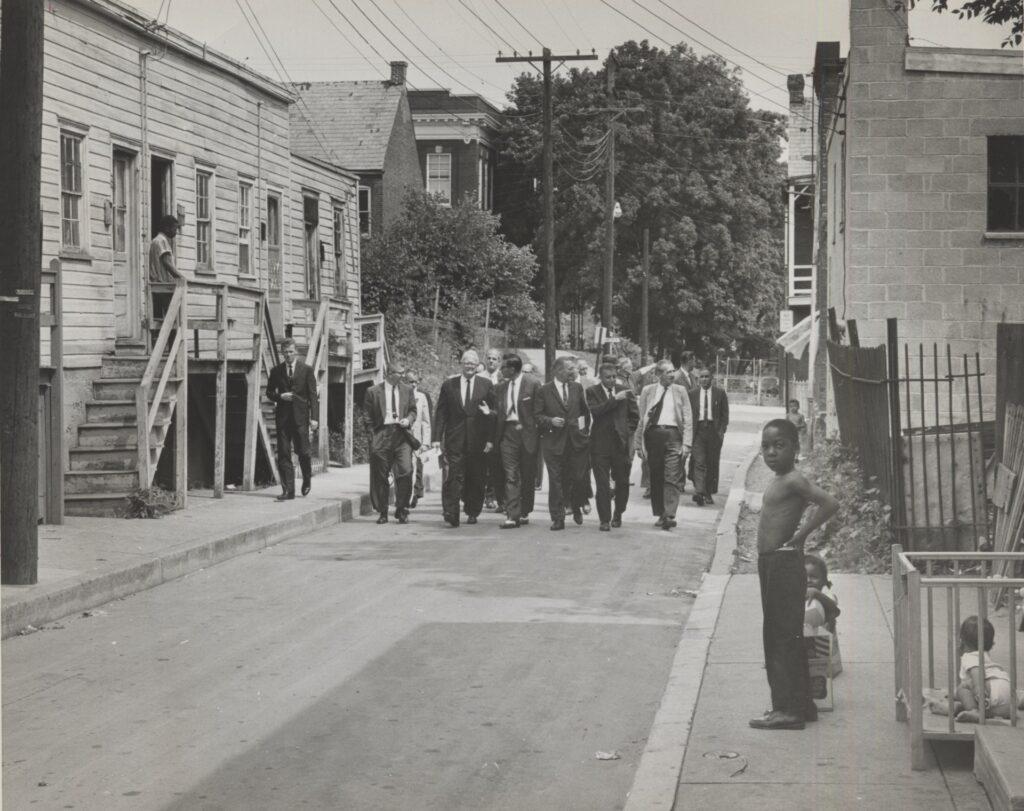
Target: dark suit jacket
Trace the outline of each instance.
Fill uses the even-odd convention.
[[[385,396],[385,384],[382,382],[369,388],[365,396],[364,404],[368,420],[373,431],[377,431],[384,427],[384,421],[387,410],[390,406],[384,402]],[[410,424],[414,421],[417,412],[414,394],[412,387],[404,383],[399,383],[397,387],[398,393],[398,419],[407,418]]]
[[[527,451],[532,454],[537,453],[539,433],[536,418],[537,397],[542,384],[531,375],[520,374],[516,408],[521,428],[523,442]],[[506,426],[508,389],[510,381],[504,380],[498,384],[493,393],[495,403],[496,417],[494,432],[494,445],[498,447]]]
[[[729,423],[729,406],[727,394],[723,389],[712,385],[711,390],[712,419],[716,432],[723,438]],[[704,390],[699,386],[693,390],[689,394],[694,423],[695,427],[700,419],[700,401]]]
[[[462,401],[463,375],[444,380],[439,393],[437,407],[432,426],[432,441],[441,443],[444,450],[457,450],[464,453],[481,453],[487,442],[492,441],[495,422],[493,388],[491,381],[486,376],[476,375],[471,379],[470,397],[464,408]],[[486,415],[480,412],[480,404],[485,402],[490,409],[490,414]]]
[[[278,426],[293,423],[299,430],[308,430],[310,420],[319,418],[319,401],[314,370],[302,361],[297,359],[294,366],[294,372],[291,382],[287,378],[287,364],[283,362],[271,370],[268,380],[266,393],[268,398],[275,403],[275,421]],[[291,391],[295,396],[290,402],[282,399],[281,394]]]
[[[561,454],[565,452],[567,442],[577,449],[585,448],[588,442],[591,417],[586,402],[583,387],[577,382],[568,382],[568,404],[564,403],[558,390],[562,384],[552,380],[540,387],[537,397],[538,403],[535,407],[537,424],[541,431],[541,443],[546,452]],[[557,417],[565,418],[565,425],[559,429],[554,426],[552,420]],[[584,430],[579,429],[579,417],[584,419]]]
[[[636,397],[629,397],[620,401],[608,397],[605,389],[600,383],[586,389],[586,401],[592,416],[591,447],[593,452],[606,453],[619,449],[625,451],[628,447],[639,421],[639,413]],[[632,391],[628,386],[613,383],[613,392]]]

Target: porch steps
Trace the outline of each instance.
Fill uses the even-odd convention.
[[[77,443],[69,451],[69,469],[64,473],[66,515],[109,516],[118,514],[125,507],[125,497],[138,486],[138,443],[135,392],[150,360],[146,355],[125,353],[119,348],[119,354],[104,357],[99,376],[93,380],[91,398],[85,404],[86,420],[77,427]],[[154,469],[159,461],[170,428],[181,379],[171,377],[165,387],[150,436],[150,463]],[[151,401],[156,389],[155,382],[148,395]]]
[[[1020,769],[1024,757],[1024,728],[989,723],[984,725],[979,725],[975,731],[974,769],[976,778],[984,785],[993,809],[997,811],[1024,811],[1024,770]]]

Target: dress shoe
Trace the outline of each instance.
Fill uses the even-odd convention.
[[[295,498],[294,493],[283,493],[277,497],[275,501],[281,502],[289,500],[294,500]]]
[[[492,498],[487,498],[484,503],[484,507],[487,509],[494,509],[496,506],[496,501]]]
[[[511,519],[507,519],[499,525],[501,529],[512,529],[520,527],[520,522]]]
[[[386,514],[381,514],[378,518],[376,522],[379,525],[388,523],[388,518]]]
[[[582,511],[584,515],[590,515],[591,513],[591,506],[588,504],[584,504],[582,507]]]
[[[645,499],[649,499],[651,498],[651,494],[649,489],[645,489],[643,492],[642,497]]]
[[[466,522],[468,524],[473,525],[478,523],[477,515],[476,517],[472,515],[467,517]]]
[[[419,500],[418,496],[413,496],[410,502],[409,507],[410,509],[414,509],[417,507],[418,501]]]
[[[677,526],[677,522],[674,518],[666,517],[663,522],[661,526],[662,529],[668,531]]]
[[[444,520],[447,525],[452,528],[459,528],[459,522],[457,519],[445,518]]]
[[[519,519],[519,525],[528,525],[529,523],[529,518],[525,516]]]
[[[599,526],[599,531],[609,532],[611,528],[610,524],[607,522],[601,522]]]
[[[540,491],[542,489],[542,485],[541,483],[537,483],[536,485],[535,483],[535,489],[536,491]]]
[[[775,730],[801,730],[805,728],[805,722],[803,718],[797,715],[778,711],[774,711],[760,718],[750,719],[749,726],[756,729]]]
[[[578,525],[582,525],[583,521],[583,511],[578,508],[572,511],[573,518],[574,522]]]
[[[665,516],[660,516],[656,522],[654,527],[663,527],[665,520]]]
[[[399,524],[408,524],[408,513],[406,512],[396,513],[396,518]]]
[[[497,503],[494,508],[494,513],[501,514],[505,513],[505,505],[502,503]]]
[[[301,490],[301,494],[304,498],[310,493],[311,487],[311,483],[308,479],[302,482]]]
[[[560,531],[565,529],[565,525],[564,521],[553,521],[551,527],[550,526],[551,531]]]
[[[711,495],[707,495],[703,497],[706,504],[712,505],[715,503]]]
[[[611,523],[611,527],[615,528],[619,528],[622,526],[621,513],[614,513]]]
[[[702,506],[704,503],[703,497],[698,494],[692,495],[692,501],[699,506]]]

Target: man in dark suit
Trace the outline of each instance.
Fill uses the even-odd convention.
[[[538,490],[542,489],[544,467],[543,456],[540,452],[535,455],[536,461],[536,474],[534,488]],[[537,382],[539,387],[544,382],[540,377],[534,364],[527,362],[523,363],[522,372],[525,375],[534,378]]]
[[[320,413],[316,379],[312,368],[297,358],[295,341],[289,338],[282,341],[281,348],[284,361],[272,369],[268,379],[267,397],[275,403],[276,445],[276,459],[283,490],[278,502],[295,499],[295,473],[292,458],[292,446],[298,455],[302,477],[301,494],[307,496],[311,488],[310,429],[315,430],[319,424],[314,417]]]
[[[370,495],[372,508],[379,514],[378,525],[388,522],[389,486],[389,474],[393,473],[395,481],[395,516],[400,524],[407,523],[412,484],[413,465],[412,460],[413,444],[418,445],[409,430],[416,416],[415,396],[411,387],[402,382],[406,370],[402,364],[393,361],[388,368],[385,380],[369,389],[366,394],[364,404],[372,434],[370,444]]]
[[[488,378],[476,373],[480,358],[474,350],[468,350],[461,356],[462,374],[448,379],[441,386],[433,426],[432,439],[434,447],[441,449],[445,462],[445,473],[442,488],[442,509],[444,520],[452,527],[458,527],[460,520],[460,503],[465,509],[468,524],[476,524],[484,502],[484,484],[486,468],[493,446],[494,401],[492,384]]]
[[[537,379],[522,372],[523,365],[519,355],[510,352],[502,358],[502,378],[493,395],[496,413],[493,444],[500,454],[504,480],[506,519],[501,526],[502,529],[512,529],[529,522],[529,515],[534,505],[536,460],[539,450],[538,427],[535,417],[537,398],[541,385]]]
[[[617,369],[615,363],[604,363],[599,368],[600,382],[586,390],[586,399],[593,421],[590,446],[590,457],[596,484],[596,500],[601,532],[621,525],[621,517],[628,503],[630,467],[632,459],[632,436],[640,418],[635,396],[629,387],[616,382]],[[609,476],[615,485],[614,515],[612,511]]]
[[[721,449],[729,421],[729,407],[727,393],[720,388],[712,385],[713,379],[711,371],[705,368],[698,373],[699,387],[690,392],[690,401],[694,422],[693,446],[691,459],[693,468],[692,476],[695,492],[692,500],[699,505],[713,504],[713,496],[718,490],[718,485]]]
[[[549,479],[549,509],[552,520],[551,530],[564,530],[565,498],[570,499],[574,521],[578,524],[583,522],[582,501],[583,485],[582,480],[586,470],[590,424],[591,420],[582,386],[573,380],[575,359],[561,357],[556,360],[553,371],[555,379],[541,386],[537,395],[536,420],[541,432],[541,443]]]

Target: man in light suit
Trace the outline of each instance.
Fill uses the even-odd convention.
[[[395,481],[395,517],[401,525],[407,523],[413,475],[412,452],[419,444],[412,436],[409,430],[416,417],[416,407],[414,393],[411,387],[402,382],[406,370],[402,364],[393,361],[388,368],[385,380],[369,389],[365,397],[364,406],[372,433],[370,445],[370,494],[372,507],[379,515],[378,524],[388,523],[389,475],[393,473]]]
[[[419,388],[419,375],[413,370],[407,370],[404,381],[413,389],[417,412],[416,417],[410,429],[410,433],[420,444],[420,448],[413,453],[414,468],[413,489],[410,504],[410,509],[415,509],[419,501],[424,495],[424,469],[422,455],[431,445],[432,434],[431,417],[433,410],[430,396]]]
[[[283,490],[278,502],[295,499],[295,473],[292,458],[293,445],[298,456],[303,479],[301,493],[305,497],[311,490],[311,455],[309,433],[318,427],[319,402],[316,381],[313,369],[297,358],[296,344],[290,337],[281,342],[281,349],[284,361],[272,369],[268,379],[267,397],[275,403],[276,446],[276,457]]]
[[[484,505],[488,510],[504,511],[504,494],[503,467],[499,452],[485,458],[485,501]],[[497,387],[503,380],[503,354],[501,350],[494,348],[489,348],[485,354],[483,369],[480,374],[491,382],[493,387]]]
[[[475,351],[469,349],[461,356],[462,374],[447,379],[441,386],[433,428],[433,447],[441,449],[445,462],[442,489],[442,511],[444,519],[450,527],[458,527],[460,522],[460,505],[465,509],[468,524],[476,524],[483,505],[485,471],[491,457],[494,416],[493,388],[489,378],[475,373],[480,359]]]
[[[694,420],[692,464],[692,479],[695,491],[693,501],[699,505],[713,504],[713,496],[718,490],[718,485],[721,449],[729,421],[729,404],[726,392],[720,388],[712,385],[713,381],[711,370],[704,368],[698,373],[699,387],[690,392],[690,402]]]
[[[692,415],[689,395],[684,387],[674,382],[675,374],[671,361],[664,360],[657,363],[658,381],[643,388],[639,402],[640,421],[636,431],[635,444],[637,449],[650,465],[651,501],[653,513],[659,517],[657,525],[668,531],[677,525],[675,515],[677,510],[683,473],[683,457],[689,454],[692,440]]]
[[[504,355],[502,369],[503,381],[497,385],[494,395],[496,414],[493,445],[500,453],[504,481],[506,518],[501,529],[513,529],[529,523],[529,515],[534,505],[536,460],[539,454],[538,426],[535,415],[537,396],[542,384],[535,377],[525,374],[520,356],[514,353]]]
[[[593,420],[590,455],[596,486],[596,500],[601,532],[621,527],[621,517],[628,503],[630,466],[632,459],[632,439],[639,420],[639,414],[635,396],[631,389],[616,382],[617,366],[613,363],[604,363],[599,368],[600,382],[586,389],[586,398]],[[612,512],[609,476],[615,485],[614,516]]]
[[[560,356],[553,365],[554,380],[543,385],[537,393],[536,420],[541,432],[541,444],[549,478],[549,510],[552,521],[551,530],[565,530],[565,501],[569,500],[574,520],[578,525],[583,523],[583,480],[586,470],[591,419],[582,386],[573,380],[575,373],[575,359]]]

